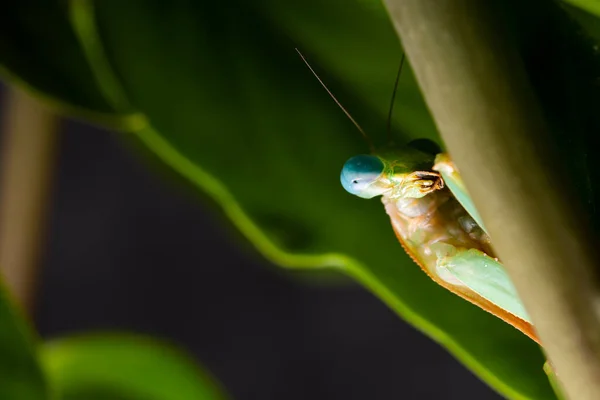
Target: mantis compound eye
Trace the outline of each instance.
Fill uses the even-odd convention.
[[[371,198],[380,194],[380,191],[370,187],[379,179],[384,170],[384,165],[382,160],[378,157],[371,155],[359,155],[349,159],[344,165],[340,177],[341,183],[345,190],[354,195],[364,198]]]

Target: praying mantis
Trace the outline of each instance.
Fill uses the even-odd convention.
[[[496,316],[518,329],[539,344],[539,340],[529,317],[506,271],[494,252],[488,233],[463,183],[461,175],[448,154],[442,153],[437,144],[425,139],[418,139],[405,146],[388,146],[376,151],[371,144],[371,153],[351,157],[343,166],[340,178],[342,185],[347,192],[362,198],[369,199],[380,196],[386,212],[390,218],[392,228],[405,251],[431,279],[446,289]],[[337,104],[370,143],[368,138],[360,126],[338,101],[308,63],[301,53],[297,50],[304,62]],[[404,55],[400,64],[388,117],[388,132],[396,89],[404,59]]]
[[[489,238],[465,188],[459,173],[447,154],[443,153],[433,154],[420,149],[416,142],[407,146],[389,149],[381,153],[354,156],[345,163],[341,175],[341,183],[349,193],[365,198],[380,196],[399,242],[408,254],[432,280],[454,293],[509,323],[539,343],[528,315],[500,261],[496,258]]]

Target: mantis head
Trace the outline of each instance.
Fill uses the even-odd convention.
[[[369,199],[381,195],[396,198],[420,198],[436,190],[443,188],[444,184],[440,174],[432,170],[435,154],[439,153],[439,146],[430,140],[423,139],[413,141],[405,149],[391,148],[385,151],[391,154],[369,155],[360,155],[350,158],[344,165],[340,177],[342,185],[348,192],[359,197]],[[342,105],[328,88],[297,48],[296,51],[319,82],[359,131],[373,152],[376,150],[373,144],[362,128]],[[392,144],[391,119],[396,91],[405,57],[403,53],[400,63],[388,115],[388,145]]]
[[[396,198],[419,198],[444,187],[444,183],[439,173],[432,170],[435,154],[439,148],[433,149],[422,149],[422,139],[403,147],[388,148],[377,155],[360,155],[352,157],[344,164],[340,178],[342,185],[346,191],[359,197],[368,199],[381,195]]]

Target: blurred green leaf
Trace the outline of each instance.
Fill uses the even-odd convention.
[[[572,5],[588,12],[596,16],[600,17],[600,3],[596,0],[563,0],[564,2]]]
[[[27,0],[7,3],[0,14],[0,64],[8,71],[42,92],[50,93],[57,98],[72,104],[103,112],[109,112],[114,109],[101,94],[86,60],[78,45],[77,39],[67,20],[66,3],[31,1]]]
[[[376,142],[384,142],[385,116],[401,49],[384,11],[377,3],[304,2],[290,6],[277,1],[239,2],[233,7],[207,3],[174,2],[168,5],[138,1],[96,3],[97,31],[90,30],[91,3],[75,1],[73,18],[89,58],[95,60],[104,53],[114,72],[109,77],[105,68],[98,76],[114,94],[116,81],[120,81],[120,95],[148,117],[149,125],[138,133],[140,139],[164,161],[210,193],[244,234],[275,262],[290,267],[337,267],[361,281],[409,321],[429,333],[504,394],[516,398],[548,398],[551,394],[542,370],[543,360],[537,346],[511,327],[435,286],[406,256],[396,240],[382,206],[376,201],[369,202],[347,195],[339,185],[339,170],[347,157],[368,150],[356,130],[331,101],[294,52],[296,46],[305,52],[338,96],[369,132],[379,132]],[[436,136],[435,130],[411,73],[404,74],[398,97],[399,139]]]
[[[40,400],[47,399],[46,383],[41,369],[37,359],[37,347],[32,332],[17,308],[13,303],[3,284],[0,281],[0,399],[15,399]]]
[[[548,377],[548,379],[556,395],[557,399],[558,400],[566,400],[566,398],[563,393],[561,386],[560,388],[560,383],[557,378],[548,361],[544,364],[544,370]]]
[[[381,3],[372,1],[312,0],[291,3],[271,0],[220,2],[116,0],[71,0],[71,19],[92,69],[100,91],[119,112],[140,112],[146,122],[138,121],[137,138],[160,159],[202,189],[222,207],[224,213],[261,252],[280,265],[296,268],[333,267],[359,280],[408,321],[450,350],[454,355],[505,396],[512,398],[548,399],[553,396],[542,369],[543,357],[535,344],[509,326],[433,284],[401,250],[379,201],[366,201],[346,194],[339,184],[339,171],[347,157],[369,151],[356,130],[329,98],[293,50],[298,46],[343,104],[379,145],[385,141],[385,120],[401,48]],[[588,212],[594,212],[598,178],[586,175],[594,157],[581,157],[581,150],[590,148],[591,133],[600,129],[597,108],[599,98],[592,76],[599,71],[591,45],[551,2],[536,1],[523,5],[513,0],[504,7],[511,23],[506,26],[521,54],[561,147],[569,150],[562,155],[586,196],[591,193]],[[409,67],[400,81],[394,122],[396,142],[425,137],[437,139],[436,131]]]
[[[129,115],[128,110],[121,109],[119,114],[115,114],[115,108],[104,96],[80,47],[73,29],[68,20],[68,2],[54,1],[47,2],[36,0],[21,0],[4,4],[0,16],[0,77],[5,77],[24,86],[62,111],[96,121],[116,129],[126,129],[131,125],[137,125],[137,117]]]
[[[41,355],[49,381],[57,398],[65,400],[222,400],[226,398],[216,381],[187,356],[168,344],[144,337],[128,334],[96,334],[72,337],[49,342],[42,347]]]

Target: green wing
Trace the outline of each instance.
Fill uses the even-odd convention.
[[[500,262],[478,250],[474,249],[468,250],[461,250],[451,256],[447,257],[440,261],[438,267],[449,273],[461,283],[492,303],[531,324],[531,320],[526,311],[509,277]]]
[[[484,298],[525,321],[532,323],[511,281],[502,264],[493,258],[476,249],[461,250],[456,254],[445,258],[439,263],[438,268],[442,268],[460,282]],[[433,170],[440,172],[446,185],[459,202],[486,233],[487,231],[480,216],[475,207],[466,189],[459,173],[447,154],[443,153],[437,156]]]
[[[455,197],[482,229],[487,233],[488,233],[479,214],[474,205],[471,198],[466,189],[460,174],[446,153],[442,153],[437,155],[433,169],[441,173],[444,182]]]

